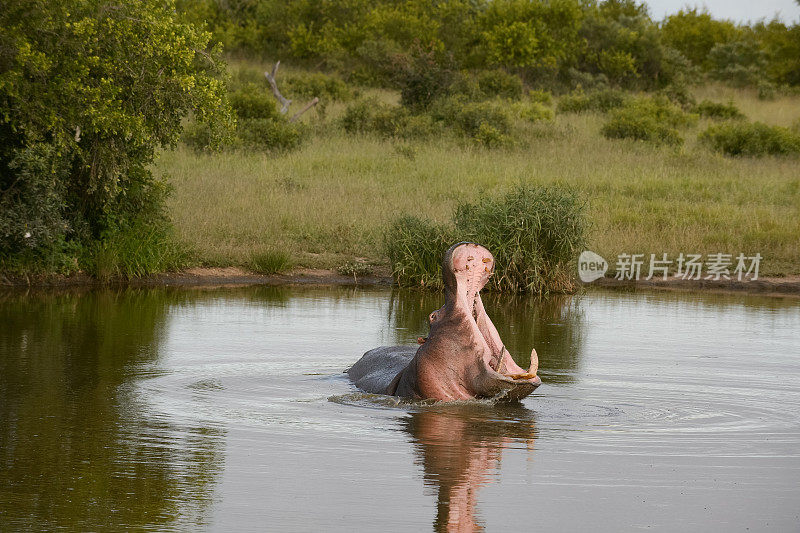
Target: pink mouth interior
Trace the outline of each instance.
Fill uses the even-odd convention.
[[[529,380],[535,378],[537,363],[532,360],[531,368],[527,372],[515,363],[506,349],[496,329],[489,318],[484,309],[479,293],[494,272],[495,265],[494,258],[490,252],[482,246],[472,243],[467,243],[455,249],[452,255],[451,262],[457,285],[457,297],[459,305],[464,309],[471,309],[470,315],[475,325],[489,349],[486,363],[491,369],[512,379],[518,379]]]

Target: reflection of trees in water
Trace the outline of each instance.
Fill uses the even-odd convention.
[[[524,441],[532,451],[535,435],[534,416],[533,412],[519,405],[461,405],[454,406],[438,406],[412,413],[403,420],[404,428],[410,435],[419,462],[423,469],[425,483],[437,489],[437,515],[434,522],[434,532],[469,532],[484,530],[475,512],[480,487],[488,482],[487,477],[499,465],[503,451],[512,441]]]
[[[481,293],[487,313],[495,325],[503,341],[517,363],[525,369],[530,365],[530,348],[536,348],[540,363],[540,374],[547,382],[569,382],[579,366],[585,342],[585,319],[579,297],[558,295],[547,298],[537,298],[497,293]],[[397,344],[414,344],[418,336],[428,336],[428,314],[443,305],[443,295],[439,293],[397,290],[392,292],[392,302],[389,308],[389,318],[396,336],[392,341]]]
[[[221,465],[222,432],[216,428],[180,427],[168,420],[140,412],[146,408],[131,392],[138,369],[157,362],[168,307],[186,297],[178,291],[133,291],[5,297],[0,303],[0,522],[15,529],[63,527],[76,530],[119,529],[175,524],[175,520],[203,523]]]

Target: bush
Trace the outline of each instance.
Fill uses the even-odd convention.
[[[676,128],[693,124],[697,119],[696,115],[686,113],[661,95],[648,98],[638,98],[631,101],[624,107],[611,113],[609,120],[603,125],[601,132],[607,138],[625,138],[674,145],[683,144],[683,139]]]
[[[460,134],[469,137],[475,137],[478,133],[482,124],[486,124],[502,134],[508,134],[511,130],[511,117],[506,104],[498,101],[474,102],[466,102],[460,98],[449,98],[437,102],[431,112],[433,118],[440,121]]]
[[[548,106],[551,106],[553,101],[552,95],[549,91],[543,90],[529,90],[528,93],[528,97],[530,101]]]
[[[337,272],[342,275],[355,277],[360,276],[368,276],[372,274],[373,270],[372,266],[361,262],[351,261],[352,262],[347,262],[337,267]]]
[[[612,89],[605,89],[586,93],[580,92],[562,96],[558,101],[557,109],[559,113],[580,113],[589,111],[606,112],[621,107],[627,103],[630,99],[628,94],[618,90]]]
[[[413,217],[404,217],[391,224],[385,234],[385,241],[394,276],[399,285],[416,285],[426,287],[441,287],[441,257],[445,250],[455,242],[467,240],[480,243],[492,252],[496,260],[496,271],[489,284],[490,288],[506,291],[544,293],[573,291],[576,287],[573,275],[574,261],[584,245],[587,220],[584,203],[572,190],[550,187],[519,186],[499,198],[487,197],[475,203],[463,203],[456,209],[452,226],[441,226]]]
[[[351,92],[347,85],[339,78],[321,73],[305,73],[286,76],[282,83],[282,93],[289,99],[304,98],[311,99],[318,96],[321,100],[332,101],[344,101],[351,98]]]
[[[699,138],[714,150],[732,156],[751,156],[800,154],[800,136],[787,128],[776,126],[770,126],[759,122],[751,123],[732,122],[711,126],[700,134]]]
[[[142,238],[141,246],[167,247],[165,239],[145,239],[151,231],[162,231],[163,183],[151,173],[151,164],[158,149],[173,147],[180,137],[183,119],[190,114],[208,125],[208,144],[220,143],[232,122],[223,82],[224,65],[219,56],[220,49],[208,50],[209,36],[178,17],[172,0],[119,1],[111,8],[102,0],[88,0],[81,2],[44,2],[12,3],[0,10],[0,99],[3,111],[0,127],[0,235],[7,234],[0,243],[0,260],[4,266],[16,262],[16,257],[47,258],[50,265],[76,264],[80,251],[113,246],[102,241],[119,234],[117,229],[146,224],[129,235]],[[156,216],[138,219],[143,211]],[[154,220],[152,227],[141,220]]]
[[[682,144],[683,140],[677,129],[666,125],[651,116],[639,114],[635,109],[627,108],[618,112],[607,122],[603,125],[601,132],[607,138],[632,139],[674,145]]]
[[[236,134],[243,146],[251,149],[271,151],[285,151],[298,148],[306,137],[306,130],[299,124],[289,122],[282,118],[275,119],[271,118],[255,118],[241,121],[237,127]]]
[[[232,108],[236,115],[240,119],[279,119],[281,115],[277,108],[275,97],[270,93],[268,93],[265,87],[252,83],[248,83],[229,95],[229,100]]]
[[[437,98],[448,93],[455,78],[455,66],[450,55],[439,53],[432,49],[426,49],[418,45],[412,48],[411,54],[397,56],[396,67],[396,78],[401,94],[401,104],[412,109],[421,110],[427,109]]]
[[[692,107],[692,111],[701,116],[715,119],[736,120],[745,118],[745,114],[742,114],[732,101],[726,104],[714,102],[708,100],[704,100]]]
[[[522,96],[523,86],[522,82],[518,76],[511,74],[501,69],[485,71],[480,72],[477,77],[477,86],[483,98],[492,98],[499,97],[511,99],[518,99]]]
[[[511,108],[516,115],[529,122],[549,121],[554,118],[553,110],[549,107],[543,104],[536,102],[520,102],[512,105]]]

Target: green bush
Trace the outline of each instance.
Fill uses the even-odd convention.
[[[163,210],[162,181],[153,175],[151,165],[158,150],[173,146],[180,138],[183,120],[190,114],[209,125],[209,143],[220,143],[232,121],[222,79],[224,68],[219,49],[208,49],[210,36],[177,16],[172,0],[119,1],[111,9],[106,1],[88,0],[80,2],[10,2],[0,8],[0,104],[3,110],[0,125],[0,269],[15,265],[25,270],[38,268],[25,261],[41,262],[41,266],[69,265],[76,269],[82,251],[99,249],[117,228],[129,227],[143,211],[153,214],[151,229],[159,232],[166,223],[159,216]],[[161,247],[166,241],[158,239],[145,240],[148,230],[141,228],[131,236],[141,236],[143,246]]]
[[[276,98],[264,87],[253,83],[249,83],[229,94],[229,100],[232,108],[236,115],[240,119],[264,119],[269,118],[276,119],[281,116],[276,104]]]
[[[422,110],[426,109],[439,97],[448,93],[455,78],[455,66],[450,55],[440,53],[431,48],[426,49],[418,45],[414,47],[409,55],[398,55],[395,63],[397,83],[401,93],[401,104],[411,109]]]
[[[726,104],[714,102],[708,100],[704,100],[692,107],[692,111],[701,116],[716,119],[720,119],[729,120],[734,119],[736,120],[745,118],[745,115],[737,108],[733,102],[730,102]]]
[[[579,113],[592,111],[599,112],[607,112],[613,109],[620,108],[630,100],[630,96],[625,92],[613,89],[604,89],[586,93],[582,92],[574,93],[559,98],[557,107],[558,113]]]
[[[519,102],[512,104],[511,108],[514,113],[521,118],[529,122],[550,121],[555,117],[552,108],[538,102]]]
[[[454,214],[452,226],[442,226],[414,217],[403,217],[392,223],[386,230],[384,240],[395,279],[402,286],[441,287],[441,258],[445,250],[456,241],[474,241],[487,247],[496,258],[496,271],[489,284],[492,289],[506,291],[543,293],[554,292],[572,292],[576,287],[573,274],[574,261],[584,245],[587,224],[584,202],[571,190],[553,187],[518,186],[501,197],[487,197],[475,203],[464,203],[458,206]]]
[[[481,71],[477,77],[477,85],[481,93],[484,98],[493,98],[498,97],[512,99],[518,99],[522,96],[523,86],[521,79],[517,76],[509,73],[501,69],[486,71]]]
[[[732,156],[753,156],[800,154],[800,135],[787,128],[767,125],[759,122],[753,123],[731,122],[711,126],[700,134],[699,138],[714,150]]]
[[[286,151],[299,147],[308,134],[302,124],[291,123],[282,118],[275,119],[271,118],[255,118],[240,121],[237,127],[236,134],[243,147],[257,150],[274,151]]]
[[[330,101],[344,101],[350,99],[352,95],[350,90],[343,80],[337,77],[328,75],[321,73],[316,72],[312,73],[308,73],[289,75],[281,82],[281,91],[286,97],[291,99],[304,98],[311,99],[318,96],[321,100]]]
[[[602,134],[607,138],[623,138],[675,145],[683,144],[683,139],[676,128],[690,125],[696,122],[697,115],[687,113],[673,104],[665,96],[654,96],[647,98],[635,98],[623,107],[612,112],[608,120],[601,129]]]
[[[684,142],[677,129],[659,122],[654,117],[640,114],[632,108],[627,108],[616,113],[603,125],[601,132],[607,138],[630,139],[675,145],[679,145]]]
[[[490,126],[502,134],[508,134],[511,130],[511,117],[505,102],[496,101],[474,102],[466,102],[461,98],[449,98],[438,101],[431,111],[433,118],[442,122],[448,127],[453,129],[462,136],[473,137],[477,135],[482,123]]]
[[[528,90],[528,97],[530,101],[542,104],[547,106],[551,106],[553,102],[552,95],[550,91],[542,90]]]

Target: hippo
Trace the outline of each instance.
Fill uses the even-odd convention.
[[[431,399],[443,401],[466,400],[477,398],[520,400],[533,392],[542,383],[537,374],[538,358],[534,348],[531,353],[531,364],[527,371],[518,366],[504,346],[496,329],[485,310],[479,293],[495,270],[494,256],[484,247],[472,242],[460,242],[449,248],[444,255],[442,265],[445,302],[443,306],[429,315],[430,333],[427,339],[420,339],[421,346],[382,346],[366,352],[352,367],[345,371],[356,386],[367,393],[392,395],[416,400]]]

